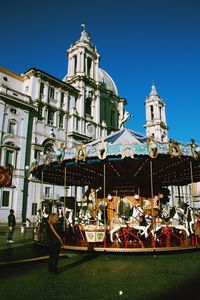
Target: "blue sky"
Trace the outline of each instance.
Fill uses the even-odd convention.
[[[1,1],[1,31],[0,54],[0,65],[20,74],[33,66],[41,69],[61,79],[67,74],[67,62],[66,51],[70,45],[79,39],[81,30],[81,24],[85,23],[93,43],[97,48],[101,58],[100,66],[111,75],[117,86],[120,96],[128,100],[127,110],[135,117],[127,122],[127,127],[141,133],[145,133],[144,125],[145,121],[145,111],[144,102],[151,89],[152,81],[154,81],[160,96],[166,104],[166,112],[169,129],[169,137],[184,143],[188,143],[192,137],[200,144],[199,114],[200,90],[200,0],[88,0],[82,0],[70,1],[66,0],[48,1],[36,0],[32,1],[18,0],[6,2]]]

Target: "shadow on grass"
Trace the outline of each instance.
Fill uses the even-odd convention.
[[[88,254],[87,256],[81,257],[81,259],[68,265],[58,268],[57,273],[58,274],[59,274],[65,271],[75,267],[81,265],[98,257],[99,255],[100,254],[96,254],[92,253],[94,254]]]

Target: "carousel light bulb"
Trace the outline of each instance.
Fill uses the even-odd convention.
[[[108,198],[109,201],[112,200],[112,195],[108,194],[107,198]]]
[[[26,164],[25,169],[26,171],[30,169],[31,168],[27,165]]]

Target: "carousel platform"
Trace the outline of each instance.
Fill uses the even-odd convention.
[[[98,247],[91,245],[87,246],[89,247],[84,246],[66,245],[64,245],[63,248],[65,250],[82,252],[111,253],[118,253],[137,254],[144,254],[149,253],[153,254],[158,253],[169,253],[195,251],[199,251],[200,247],[198,246],[190,246],[178,247],[180,246],[172,247],[165,247],[145,248],[128,248],[108,247]]]

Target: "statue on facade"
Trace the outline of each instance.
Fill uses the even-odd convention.
[[[124,128],[124,125],[126,121],[132,117],[134,116],[130,115],[130,113],[129,112],[125,110],[125,111],[121,119],[119,119],[119,127],[120,129]]]

